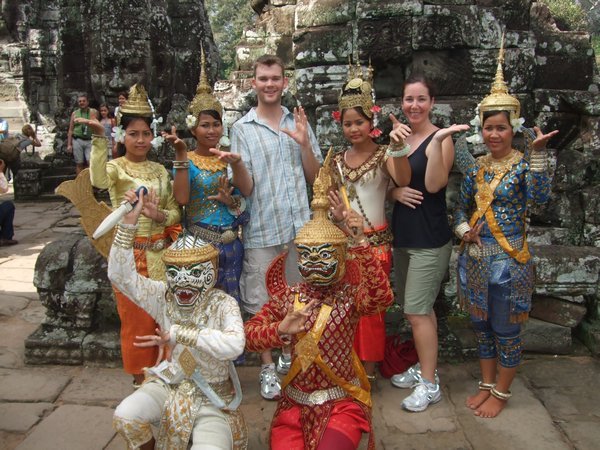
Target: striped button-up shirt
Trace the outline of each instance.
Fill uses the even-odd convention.
[[[303,170],[300,146],[290,137],[284,133],[273,129],[259,118],[254,107],[233,125],[231,135],[231,151],[240,155],[254,182],[253,192],[247,199],[250,216],[249,223],[244,227],[243,238],[245,248],[263,248],[287,243],[294,239],[298,231],[310,218],[306,181]],[[280,123],[280,128],[295,129],[294,117],[290,111],[282,106],[283,113]],[[314,133],[309,125],[309,137],[314,155],[320,163],[323,159]]]

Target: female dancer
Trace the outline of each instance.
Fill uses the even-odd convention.
[[[228,185],[227,172],[229,165],[233,176],[232,183],[246,196],[250,194],[252,189],[252,180],[239,155],[218,150],[223,133],[222,106],[214,96],[207,80],[203,52],[200,79],[196,95],[189,106],[188,125],[197,142],[197,148],[188,153],[185,143],[176,136],[174,128],[171,134],[163,133],[164,137],[174,145],[176,150],[176,161],[174,161],[174,194],[178,204],[186,206],[187,230],[218,248],[219,252],[219,265],[217,285],[239,302],[239,280],[241,275],[243,258],[243,245],[239,238],[240,226],[247,222],[248,214],[245,210],[245,200]]]
[[[410,185],[392,190],[391,195],[395,201],[393,215],[395,285],[398,299],[411,326],[419,363],[401,374],[394,375],[391,380],[394,386],[404,388],[415,388],[412,394],[403,400],[402,407],[410,411],[424,411],[428,405],[442,399],[436,370],[438,349],[437,322],[433,306],[443,279],[446,273],[452,247],[452,232],[447,218],[445,191],[454,157],[454,149],[450,134],[469,127],[450,128],[442,132],[430,121],[430,113],[434,104],[432,84],[420,75],[411,75],[405,82],[403,91],[402,108],[412,131],[405,141],[411,148],[408,158],[412,173]],[[398,127],[392,131],[391,136],[402,133]],[[397,121],[394,117],[394,128]]]
[[[158,280],[163,280],[165,275],[164,265],[160,259],[163,249],[167,248],[172,237],[169,233],[176,233],[178,227],[171,226],[180,222],[179,208],[173,197],[169,174],[162,165],[146,160],[154,136],[151,128],[152,112],[145,89],[139,85],[134,85],[130,90],[129,99],[121,108],[120,126],[116,133],[119,157],[107,163],[108,139],[104,134],[104,127],[98,120],[78,119],[91,127],[95,134],[92,141],[90,173],[93,186],[102,189],[108,189],[113,207],[118,207],[125,193],[142,185],[155,192],[159,199],[157,208],[151,202],[143,209],[136,234],[134,249],[137,271],[142,275]],[[139,385],[144,379],[143,368],[153,366],[156,361],[158,353],[157,348],[140,348],[132,346],[136,336],[153,334],[157,326],[155,320],[115,288],[117,307],[121,321],[121,348],[124,370],[134,376],[134,385]]]
[[[531,151],[527,158],[512,147],[514,133],[520,130],[523,119],[519,118],[520,102],[509,94],[502,73],[503,48],[501,48],[495,82],[492,86],[492,93],[483,100],[479,107],[479,120],[482,126],[482,139],[490,153],[476,160],[467,171],[461,189],[455,217],[456,223],[455,232],[467,247],[459,259],[460,297],[468,305],[478,342],[479,361],[482,375],[478,393],[467,398],[466,403],[478,417],[493,418],[501,412],[511,395],[510,387],[521,359],[520,323],[526,320],[530,309],[534,280],[533,266],[527,244],[525,230],[525,219],[528,202],[543,203],[549,198],[551,183],[547,168],[547,155],[544,149],[547,143],[558,131],[543,134],[538,127],[534,127],[536,136],[531,145]]]
[[[389,146],[379,145],[372,140],[381,132],[374,126],[375,114],[381,109],[373,104],[371,84],[372,69],[369,69],[369,79],[363,80],[360,68],[354,69],[350,66],[349,79],[339,98],[339,111],[334,112],[334,118],[339,118],[342,124],[344,136],[351,145],[349,149],[335,155],[333,159],[334,171],[340,175],[341,186],[348,192],[349,206],[364,217],[364,232],[370,243],[372,250],[381,263],[385,272],[389,274],[391,267],[391,235],[386,221],[384,205],[390,178],[400,187],[409,183],[411,174],[406,156],[408,148],[403,146],[403,139],[410,135],[410,129],[404,125],[398,125],[395,136],[397,142]],[[385,326],[383,318],[384,311],[376,315],[361,317],[354,341],[355,349],[364,366],[370,380],[375,378],[375,363],[383,359],[385,342]],[[330,200],[335,221],[341,222],[345,207],[337,193],[331,193]]]

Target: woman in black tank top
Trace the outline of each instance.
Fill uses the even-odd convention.
[[[412,411],[424,411],[429,404],[437,402],[442,398],[436,369],[438,348],[437,319],[432,307],[446,271],[451,251],[451,231],[446,214],[445,190],[453,163],[454,151],[451,134],[469,128],[465,126],[454,126],[441,130],[432,123],[429,117],[434,101],[430,83],[424,77],[412,75],[405,81],[402,104],[402,108],[413,133],[404,141],[412,147],[409,158],[412,174],[410,185],[394,189],[391,194],[395,201],[392,224],[394,247],[395,284],[399,300],[404,303],[404,312],[412,327],[414,340],[420,363],[403,373],[392,376],[392,384],[397,387],[416,389],[403,401],[402,408]]]

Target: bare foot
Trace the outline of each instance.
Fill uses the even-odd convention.
[[[468,396],[465,403],[467,407],[474,410],[478,408],[491,395],[489,390],[479,390],[477,394],[470,396]]]
[[[506,405],[506,401],[502,400],[490,395],[487,400],[482,403],[476,410],[474,413],[477,416],[484,418],[494,418],[503,410]]]

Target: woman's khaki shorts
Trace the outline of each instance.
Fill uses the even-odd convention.
[[[396,300],[403,308],[404,314],[426,315],[430,313],[447,270],[452,249],[452,242],[451,241],[439,248],[393,248],[395,289],[397,295]]]

